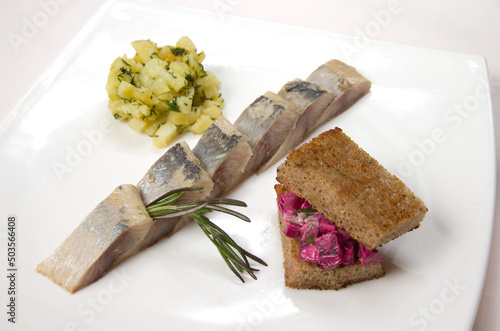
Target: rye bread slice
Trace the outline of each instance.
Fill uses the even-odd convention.
[[[277,168],[277,180],[295,194],[305,199],[328,219],[344,230],[354,239],[369,249],[374,249],[418,227],[428,210],[422,200],[415,196],[403,182],[389,172],[373,158],[353,141],[338,127],[324,132],[298,148],[291,151],[284,162]]]
[[[325,270],[320,268],[317,264],[308,262],[301,260],[299,256],[300,244],[298,239],[288,237],[284,234],[285,226],[281,213],[278,213],[281,239],[284,260],[283,264],[284,270],[285,285],[290,288],[301,289],[330,290],[338,290],[352,284],[358,283],[382,277],[385,273],[381,262],[376,263],[369,266],[363,266],[359,260],[354,265],[343,265],[338,267]],[[282,194],[286,192],[286,188],[279,184],[274,186],[278,197]]]

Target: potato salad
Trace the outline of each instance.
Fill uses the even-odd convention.
[[[125,55],[119,57],[112,63],[108,77],[106,88],[109,99],[109,107],[114,118],[127,121],[129,126],[136,131],[145,133],[153,138],[153,145],[159,148],[165,147],[180,134],[188,130],[195,134],[201,134],[209,127],[214,120],[221,116],[224,105],[224,101],[219,91],[220,87],[220,82],[212,72],[205,70],[202,63],[205,57],[205,52],[198,53],[194,43],[188,37],[184,36],[177,41],[176,46],[168,46],[158,47],[156,43],[149,40],[141,40],[133,41],[132,45],[136,53],[134,57],[130,58]]]

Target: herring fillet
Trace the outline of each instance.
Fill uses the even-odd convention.
[[[300,79],[296,79],[285,84],[277,94],[281,96],[285,99],[295,104],[299,115],[295,130],[297,130],[302,134],[302,138],[308,135],[313,129],[314,124],[323,113],[326,108],[333,101],[333,93],[326,89],[314,83],[306,81]]]
[[[370,91],[371,87],[371,82],[363,76],[353,67],[348,65],[337,59],[333,59],[320,66],[310,74],[306,81],[314,83],[328,90],[332,91],[334,95],[334,99],[316,123],[313,128],[314,129],[325,123],[349,108],[362,97]]]
[[[298,117],[294,127],[285,139],[276,153],[258,169],[258,173],[262,172],[280,159],[286,156],[290,150],[298,145],[303,139],[307,137],[314,128],[315,124],[333,99],[333,93],[313,83],[298,79],[286,83],[277,94],[295,105],[296,112]]]
[[[252,152],[248,142],[248,137],[237,130],[225,117],[221,116],[204,132],[193,149],[193,154],[199,159],[201,167],[207,171],[213,180],[214,185],[210,197],[218,197],[231,188],[236,184],[247,163],[252,156]]]
[[[138,242],[142,241],[153,222],[146,210],[136,187],[129,184],[119,186],[91,212],[51,255],[37,265],[36,270],[71,293],[75,292],[89,285],[101,277],[112,265],[116,264],[120,256],[128,251]]]
[[[186,142],[182,141],[173,146],[154,163],[139,182],[137,186],[144,204],[146,206],[170,191],[181,188],[198,186],[203,188],[200,190],[187,192],[183,197],[176,201],[176,204],[192,202],[202,200],[209,196],[213,186],[213,182],[211,176],[201,167],[200,162],[193,153]],[[165,236],[169,236],[176,232],[189,222],[189,217],[175,218],[167,218],[155,219],[154,223],[141,244],[134,248],[131,254],[152,245]]]
[[[271,157],[274,155],[295,125],[297,119],[297,115],[295,105],[273,92],[268,91],[253,101],[240,115],[234,124],[237,130],[249,137],[249,144],[252,150],[252,156],[247,164],[243,173],[239,181],[244,180],[255,173],[257,169]]]
[[[211,190],[213,185],[211,178],[201,166],[199,161],[185,141],[181,141],[170,148],[152,165],[141,179],[137,185],[142,199],[145,206],[172,190],[185,187],[198,186],[203,187],[203,190],[187,192],[180,201],[194,201],[193,199],[201,200],[207,196]]]

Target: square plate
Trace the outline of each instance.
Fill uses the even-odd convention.
[[[0,196],[3,219],[13,215],[17,221],[17,326],[23,329],[78,330],[140,329],[213,330],[302,330],[313,326],[315,330],[345,329],[356,330],[469,330],[473,325],[487,265],[494,209],[495,167],[492,111],[486,63],[483,57],[417,48],[244,19],[149,2],[131,1],[108,1],[74,39],[19,104],[0,130]],[[166,151],[152,147],[150,138],[130,130],[125,123],[114,120],[107,108],[107,96],[104,88],[110,64],[118,55],[134,55],[130,42],[137,39],[150,39],[161,45],[174,44],[181,35],[188,35],[206,55],[205,66],[220,78],[226,105],[224,114],[232,123],[246,106],[267,90],[277,91],[289,80],[305,77],[323,63],[335,57],[355,67],[373,83],[372,91],[347,111],[315,131],[312,136],[337,125],[390,171],[398,176],[427,204],[429,211],[420,228],[381,247],[387,276],[337,291],[300,291],[284,288],[281,245],[279,237],[274,189],[277,165],[237,186],[228,196],[246,201],[249,207],[242,211],[253,220],[249,225],[216,213],[211,217],[246,248],[270,264],[259,271],[257,281],[250,279],[243,285],[234,277],[195,224],[120,264],[94,284],[72,295],[34,271],[36,265],[53,251],[100,201],[121,183],[137,183],[152,163]],[[0,228],[2,251],[7,252],[7,225]],[[199,136],[187,135],[180,137],[193,147]],[[13,327],[3,318],[1,324]],[[2,296],[7,300],[5,287]]]

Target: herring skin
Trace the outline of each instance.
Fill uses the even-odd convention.
[[[185,141],[181,141],[173,146],[153,164],[137,185],[145,206],[173,190],[181,188],[198,186],[203,188],[199,190],[186,192],[183,197],[176,201],[176,204],[180,204],[202,200],[208,197],[213,187],[213,182],[211,176],[201,167],[200,162],[195,156]],[[152,245],[164,237],[170,236],[179,230],[190,221],[190,217],[182,217],[180,218],[171,218],[155,219],[155,221],[142,243],[135,248],[132,254]]]
[[[200,138],[193,150],[193,154],[199,159],[201,167],[206,170],[213,180],[214,185],[209,197],[212,198],[221,196],[225,192],[232,188],[236,184],[252,155],[252,151],[248,142],[248,137],[240,132],[225,118],[221,116],[210,126]]]
[[[188,192],[181,200],[186,201],[192,199],[196,199],[200,200],[207,197],[212,188],[213,184],[211,179],[207,172],[201,167],[198,159],[196,158],[186,142],[182,141],[173,146],[155,162],[141,179],[137,185],[145,206],[147,206],[154,201],[166,193],[172,190],[184,187],[199,186],[203,187],[204,190]]]
[[[274,155],[258,169],[257,173],[261,173],[282,158],[286,156],[289,151],[294,148],[310,134],[314,128],[315,124],[333,99],[332,93],[316,84],[299,79],[296,79],[285,84],[277,94],[295,105],[295,109],[297,116],[297,120],[294,126]]]
[[[246,166],[244,172],[239,181],[244,180],[255,173],[257,169],[274,155],[295,125],[297,119],[297,115],[294,104],[286,100],[277,94],[272,92],[268,91],[256,99],[246,108],[235,122],[234,125],[237,130],[248,136],[251,149],[253,154]]]

